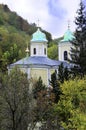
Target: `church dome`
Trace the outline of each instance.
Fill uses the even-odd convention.
[[[34,33],[33,33],[31,42],[48,42],[46,38],[46,35],[42,32],[41,31],[38,27],[38,30]]]
[[[65,32],[64,37],[61,41],[61,42],[65,42],[72,41],[74,39],[74,35],[73,34],[70,30],[71,29],[69,29]]]

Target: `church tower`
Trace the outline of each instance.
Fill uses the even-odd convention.
[[[38,56],[47,57],[47,42],[48,42],[46,38],[46,35],[42,32],[41,31],[39,28],[38,29],[32,36],[32,38],[30,44],[30,52],[31,52],[30,56]]]
[[[70,29],[69,25],[68,24],[68,28],[64,35],[63,39],[59,42],[58,47],[58,52],[59,60],[62,61],[68,61],[68,59],[71,59],[70,55],[70,51],[72,46],[71,42],[74,38],[74,36]]]

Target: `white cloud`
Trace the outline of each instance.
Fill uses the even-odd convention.
[[[72,1],[68,0],[0,0],[0,3],[7,4],[9,8],[13,11],[15,11],[21,16],[27,20],[28,20],[29,23],[33,23],[33,22],[37,23],[38,18],[40,21],[40,26],[47,31],[49,31],[53,36],[54,38],[54,36],[58,37],[63,35],[67,28],[67,22],[69,18],[71,22],[71,29],[74,30],[74,25],[73,20],[74,22],[74,16],[76,15],[76,11],[78,7],[79,1],[81,0],[70,0]]]

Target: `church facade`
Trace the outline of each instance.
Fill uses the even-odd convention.
[[[30,56],[28,56],[28,53],[26,57],[8,66],[8,71],[10,71],[15,66],[17,66],[22,71],[25,73],[27,73],[29,80],[30,78],[37,79],[40,77],[42,78],[43,82],[44,84],[45,82],[45,85],[49,86],[49,81],[51,78],[51,74],[56,70],[58,73],[58,68],[61,63],[63,63],[64,67],[70,68],[70,64],[67,62],[67,58],[68,58],[71,45],[69,42],[70,38],[72,38],[73,34],[69,32],[68,33],[69,29],[64,36],[64,39],[61,41],[60,42],[58,46],[59,52],[59,60],[57,61],[58,60],[53,60],[47,57],[47,45],[48,39],[47,41],[46,36],[38,27],[38,29],[32,36],[32,38],[30,42]],[[28,47],[26,50],[27,54],[28,52]]]

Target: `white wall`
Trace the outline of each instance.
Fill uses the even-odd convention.
[[[30,48],[30,52],[31,52],[30,56],[43,56],[47,56],[47,43],[41,43],[37,42],[39,43],[31,43]],[[36,55],[34,55],[33,51],[35,47],[36,49]],[[44,48],[46,48],[46,55],[44,53]]]
[[[68,53],[68,58],[71,59],[70,54],[69,55],[72,45],[70,42],[65,42],[63,43],[59,43],[58,48],[58,53],[59,59],[60,61],[64,61],[64,51],[67,51]]]

